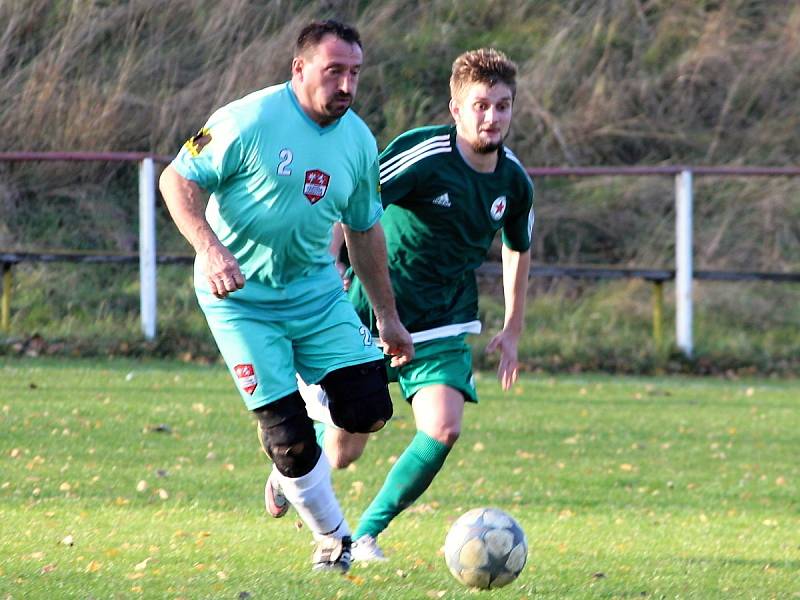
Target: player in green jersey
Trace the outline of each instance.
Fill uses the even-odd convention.
[[[356,272],[365,284],[377,313],[377,332],[396,365],[406,364],[414,354],[411,339],[398,317],[387,271],[385,241],[379,219],[383,212],[378,193],[377,145],[364,122],[349,109],[356,92],[362,61],[362,46],[357,30],[335,21],[309,23],[298,35],[290,82],[257,91],[216,111],[201,130],[188,141],[160,179],[160,188],[176,225],[196,251],[195,290],[217,344],[246,405],[255,415],[262,449],[273,459],[273,469],[266,489],[280,489],[280,498],[291,503],[315,537],[314,569],[349,569],[351,534],[330,483],[330,465],[316,442],[313,426],[297,388],[296,372],[306,381],[320,384],[331,400],[331,418],[338,427],[356,434],[380,430],[392,413],[383,358],[368,329],[362,325],[342,289],[341,280],[328,251],[334,222],[341,222]],[[274,503],[276,496],[269,492],[266,499]]]
[[[415,342],[415,357],[408,365],[389,369],[390,379],[399,383],[402,393],[411,405],[418,431],[390,471],[383,486],[360,519],[353,548],[354,560],[379,560],[384,557],[375,540],[397,514],[413,503],[429,486],[460,434],[465,402],[477,402],[471,367],[472,357],[464,336],[480,332],[477,286],[474,271],[482,263],[498,230],[502,231],[503,274],[506,309],[504,327],[487,345],[487,352],[499,351],[498,377],[504,391],[516,382],[518,371],[517,345],[521,335],[530,261],[533,186],[518,158],[503,143],[511,122],[516,83],[516,67],[505,55],[490,48],[465,53],[454,61],[450,84],[451,92],[450,111],[456,125],[411,130],[395,139],[380,156],[380,180],[385,211],[381,221],[386,233],[391,279],[401,319]],[[325,450],[334,466],[342,468],[360,456],[368,436],[327,426],[324,438]],[[375,315],[361,278],[354,278],[349,293],[364,323],[374,325]],[[326,398],[323,389],[300,386],[313,418],[330,423],[325,413]]]

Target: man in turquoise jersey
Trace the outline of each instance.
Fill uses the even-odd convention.
[[[463,53],[452,65],[450,110],[456,125],[414,129],[393,140],[380,157],[380,181],[385,212],[381,220],[386,233],[391,279],[401,319],[414,340],[415,357],[409,364],[389,368],[390,379],[397,382],[415,417],[417,432],[390,471],[383,486],[360,519],[352,552],[356,561],[382,560],[384,556],[375,539],[397,515],[414,502],[429,486],[459,436],[465,402],[477,402],[466,335],[480,332],[478,293],[474,271],[482,263],[498,230],[502,231],[503,274],[506,309],[504,327],[489,343],[486,350],[500,352],[498,376],[505,391],[516,382],[518,370],[517,347],[522,331],[530,258],[533,186],[521,163],[503,142],[510,125],[516,85],[516,67],[505,55],[490,48]],[[368,435],[347,432],[335,426],[325,428],[325,451],[333,465],[342,469],[361,455]],[[377,312],[369,300],[363,278],[355,277],[349,293],[364,324],[375,325]],[[313,418],[329,423],[329,397],[317,386],[301,387]]]
[[[319,384],[329,397],[332,422],[344,431],[362,435],[381,428],[392,414],[383,357],[368,328],[362,325],[342,289],[341,280],[328,251],[333,223],[341,221],[356,271],[376,311],[377,328],[384,350],[398,367],[413,357],[413,343],[398,317],[387,272],[385,239],[379,220],[383,212],[379,196],[377,146],[365,123],[349,109],[355,95],[362,62],[362,46],[356,29],[334,21],[309,23],[298,35],[290,82],[259,90],[216,111],[201,130],[187,142],[160,179],[160,188],[176,225],[196,251],[195,290],[215,340],[246,405],[256,417],[261,445],[274,464],[270,479],[311,530],[317,543],[313,558],[314,569],[349,569],[351,534],[331,486],[329,464],[317,443],[312,423],[298,391],[296,373],[309,383]]]

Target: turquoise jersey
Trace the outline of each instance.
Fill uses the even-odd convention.
[[[351,110],[330,126],[321,127],[304,114],[288,82],[255,92],[216,111],[201,130],[185,144],[172,164],[179,174],[211,193],[205,216],[219,239],[235,256],[247,281],[257,282],[249,292],[257,292],[257,301],[276,319],[303,317],[322,309],[341,291],[341,282],[329,251],[333,222],[340,221],[357,231],[367,230],[377,222],[383,213],[379,194],[377,144],[364,122]],[[203,273],[196,273],[195,284],[198,291],[208,291]],[[246,289],[232,293],[249,295]]]

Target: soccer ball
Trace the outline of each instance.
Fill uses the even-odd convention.
[[[527,558],[527,541],[524,532],[520,526],[510,515],[496,508],[476,508],[465,513],[454,522],[446,537],[444,550],[445,560],[450,571],[458,581],[469,587],[483,589],[492,589],[504,586],[517,578],[525,565]]]

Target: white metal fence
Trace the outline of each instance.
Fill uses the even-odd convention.
[[[675,180],[675,270],[648,277],[644,270],[622,269],[614,271],[630,277],[639,277],[656,280],[675,279],[675,333],[677,346],[689,358],[693,351],[693,310],[692,287],[696,274],[693,267],[693,179],[695,175],[738,176],[800,176],[800,168],[786,167],[704,167],[670,166],[666,167],[621,167],[531,168],[527,171],[534,177],[639,176],[672,176]],[[139,254],[141,328],[145,339],[152,340],[157,336],[157,284],[156,203],[157,163],[167,163],[169,158],[142,153],[43,153],[18,152],[14,153],[0,153],[0,162],[39,161],[126,161],[139,163]],[[10,287],[10,265],[21,260],[35,260],[42,257],[42,253],[14,253],[0,249],[0,262],[3,266],[4,278],[2,309],[3,323],[7,323]],[[800,281],[800,274],[774,273],[743,273],[741,277],[735,277],[736,273],[705,272],[703,279],[755,279],[779,281]],[[537,275],[606,278],[603,268],[534,268],[531,273]],[[51,260],[58,260],[57,255],[49,254]]]

